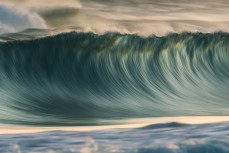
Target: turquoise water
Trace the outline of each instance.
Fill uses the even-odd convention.
[[[152,36],[150,37],[141,37],[137,35],[110,33],[102,35],[98,35],[91,33],[80,33],[73,32],[32,40],[21,40],[4,42],[0,43],[0,95],[1,99],[0,104],[0,122],[10,124],[55,126],[66,125],[97,125],[104,124],[97,121],[99,120],[108,120],[106,124],[113,124],[108,121],[132,118],[151,117],[192,116],[216,116],[229,115],[228,91],[229,87],[229,53],[228,51],[229,37],[228,33],[214,33],[210,34],[194,33],[171,34],[163,37]]]

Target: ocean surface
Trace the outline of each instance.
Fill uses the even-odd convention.
[[[76,152],[83,153],[112,152],[143,153],[229,153],[229,131],[228,127],[229,114],[229,2],[225,0],[195,0],[191,2],[187,0],[105,0],[67,0],[63,1],[57,0],[22,0],[0,0],[0,152],[7,153],[67,153]],[[153,119],[145,125],[131,127],[132,124],[140,124],[134,120],[142,120],[141,124],[146,122],[147,118]],[[193,116],[196,121],[191,123],[183,121]],[[210,117],[219,117],[213,123],[208,122]],[[166,118],[172,118],[163,123],[154,121]],[[110,128],[95,129],[94,127],[103,127],[110,126]],[[174,122],[173,118],[184,118]],[[126,128],[117,128],[118,124]],[[126,121],[131,120],[131,124]]]
[[[180,124],[172,121],[171,123],[155,124],[139,128],[125,129],[101,130],[87,132],[61,131],[55,131],[26,134],[16,134],[0,135],[0,152],[9,153],[229,153],[229,122],[209,124]]]

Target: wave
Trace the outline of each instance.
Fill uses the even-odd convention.
[[[179,128],[184,127],[189,125],[187,124],[186,124],[175,122],[171,122],[169,123],[165,123],[157,124],[153,124],[142,127],[139,129],[144,129],[142,130],[147,129],[154,129],[169,128]]]
[[[0,34],[16,32],[26,29],[31,28],[38,28],[43,29],[47,27],[45,22],[38,14],[34,13],[22,8],[18,8],[14,6],[0,3],[0,15],[1,13],[0,20]]]
[[[9,124],[46,125],[83,125],[100,124],[100,120],[147,117],[178,116],[219,115],[229,115],[228,91],[229,87],[229,56],[228,52],[229,44],[229,33],[215,33],[209,34],[195,33],[170,34],[163,37],[152,36],[148,37],[141,37],[136,35],[113,33],[107,33],[103,35],[98,35],[91,33],[80,33],[72,32],[33,40],[15,41],[0,43],[0,122]]]

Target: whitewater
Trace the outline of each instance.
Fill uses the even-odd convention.
[[[118,129],[113,129],[98,131],[83,132],[69,131],[55,131],[26,134],[0,135],[0,139],[5,141],[0,142],[1,147],[0,152],[10,152],[17,153],[24,152],[55,153],[105,153],[109,152],[118,153],[201,153],[205,152],[212,153],[228,153],[228,138],[229,140],[228,131],[228,122],[224,123],[210,124],[200,124],[196,125],[186,124],[181,124],[174,122],[170,123],[145,126],[140,128]]]

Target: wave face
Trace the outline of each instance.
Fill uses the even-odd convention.
[[[100,124],[98,120],[103,119],[116,119],[125,118],[148,117],[201,115],[229,115],[229,105],[228,101],[229,97],[229,33],[215,33],[211,34],[193,33],[172,34],[162,37],[153,36],[147,37],[142,37],[135,35],[113,33],[109,33],[102,35],[98,35],[91,33],[76,33],[72,32],[55,36],[32,40],[4,42],[0,43],[0,122],[9,124],[46,125],[81,125]]]
[[[227,134],[229,129],[229,123],[206,124],[202,125],[193,125],[179,126],[179,123],[170,123],[162,125],[152,125],[158,128],[132,129],[118,129],[86,132],[60,131],[43,132],[43,133],[9,135],[0,135],[0,139],[7,141],[0,141],[0,152],[34,152],[45,153],[49,152],[54,153],[105,153],[109,152],[116,153],[228,153],[229,151],[228,145],[229,135]],[[171,124],[177,124],[174,128]]]

